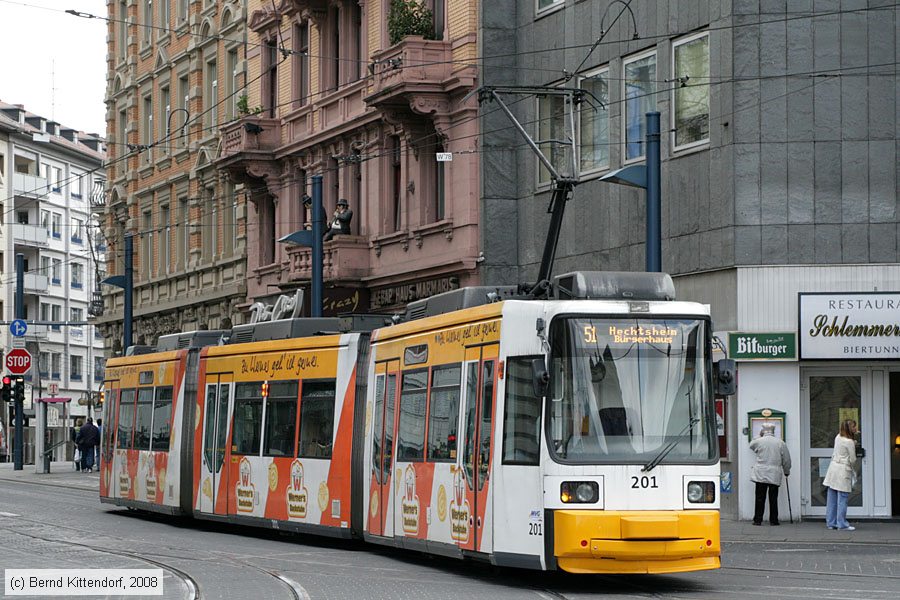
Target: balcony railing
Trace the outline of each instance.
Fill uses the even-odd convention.
[[[21,173],[14,173],[13,183],[15,195],[36,198],[43,197],[50,191],[48,185],[48,180],[42,177]]]
[[[26,339],[45,340],[48,335],[48,326],[46,325],[28,324],[27,329],[26,336],[25,334]]]
[[[323,278],[328,281],[339,281],[356,280],[369,275],[369,247],[366,238],[358,236],[337,236],[331,241],[325,243],[323,254]],[[311,268],[312,262],[311,249],[307,247],[291,246],[287,250],[290,262],[290,270],[287,276],[289,280],[297,280],[310,279],[312,272]]]
[[[281,127],[280,120],[259,117],[254,115],[244,117],[237,121],[228,124],[222,127],[223,143],[222,159],[240,153],[264,153],[274,151],[281,143]]]
[[[39,294],[47,292],[49,285],[49,280],[47,275],[32,273],[24,273],[24,293],[37,293]]]
[[[15,223],[12,227],[12,231],[14,242],[23,245],[45,247],[48,245],[48,234],[45,228],[33,225]]]
[[[375,65],[373,94],[366,100],[372,105],[391,97],[397,93],[409,92],[412,88],[433,88],[429,91],[441,91],[440,84],[451,76],[453,66],[451,47],[450,43],[442,40],[426,40],[419,36],[409,36],[396,44],[374,55]]]

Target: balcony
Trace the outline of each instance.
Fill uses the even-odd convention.
[[[275,150],[281,143],[281,125],[279,119],[264,118],[255,115],[243,117],[239,120],[222,127],[223,146],[222,159],[238,154],[268,154]]]
[[[362,278],[369,275],[369,246],[366,238],[359,236],[347,236],[341,235],[324,244],[323,257],[323,279],[331,283],[335,283],[352,281],[357,282]],[[312,260],[310,247],[288,246],[287,251],[290,263],[287,279],[291,281],[304,280],[310,280],[312,275],[311,264]]]
[[[25,272],[24,275],[24,292],[32,294],[42,294],[47,292],[49,287],[49,281],[46,275]]]
[[[42,177],[21,173],[14,173],[13,183],[15,195],[32,198],[40,198],[46,196],[48,192],[48,180]]]
[[[14,243],[27,246],[48,247],[48,234],[45,228],[33,225],[14,223],[12,226],[12,232]]]
[[[367,99],[368,104],[378,104],[397,95],[413,90],[443,92],[443,82],[450,78],[453,65],[450,43],[440,40],[426,40],[420,36],[408,36],[396,44],[374,55],[375,67],[373,92]]]
[[[47,339],[48,335],[48,325],[28,324],[27,331],[25,336],[26,340],[35,340],[42,341]]]

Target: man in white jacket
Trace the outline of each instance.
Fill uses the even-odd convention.
[[[757,456],[756,462],[751,469],[751,480],[756,483],[755,498],[755,509],[753,524],[759,526],[762,522],[767,494],[769,501],[769,516],[771,525],[780,525],[778,517],[778,494],[783,476],[788,476],[791,468],[791,460],[789,451],[785,442],[774,436],[775,428],[774,424],[766,423],[761,430],[760,437],[752,441],[749,447]]]

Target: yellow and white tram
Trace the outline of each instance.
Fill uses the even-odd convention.
[[[454,291],[410,305],[405,323],[367,327],[357,319],[291,319],[234,327],[215,345],[207,345],[221,333],[202,332],[161,337],[160,351],[108,361],[107,394],[101,500],[119,505],[306,533],[350,537],[436,554],[485,560],[501,565],[582,573],[667,573],[719,568],[719,468],[713,397],[710,318],[707,305],[675,301],[671,278],[661,274],[576,273],[556,277],[553,300],[520,300],[505,290],[478,288]]]

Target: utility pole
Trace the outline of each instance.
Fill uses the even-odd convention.
[[[14,452],[14,470],[23,470],[24,456],[24,403],[21,394],[13,393],[13,401],[15,409],[15,429]],[[15,257],[16,275],[16,279],[17,285],[15,295],[15,317],[18,319],[25,319],[24,294],[24,254],[18,252]],[[21,385],[17,381],[16,385]]]

